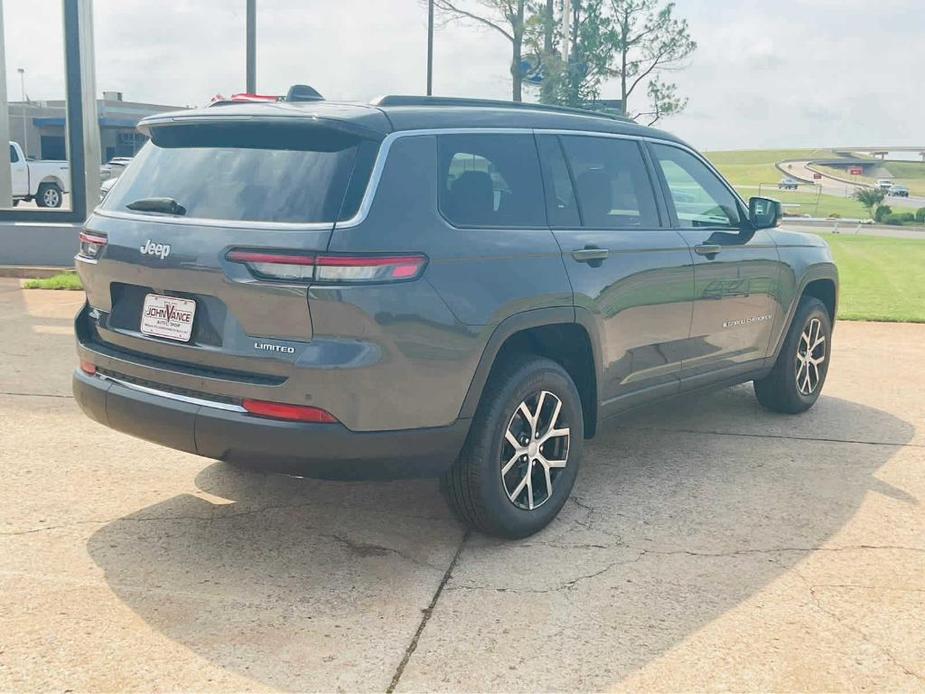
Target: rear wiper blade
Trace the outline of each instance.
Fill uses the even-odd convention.
[[[174,199],[169,197],[153,197],[149,198],[143,198],[127,204],[126,207],[131,210],[143,212],[153,212],[181,216],[185,215],[187,210]]]

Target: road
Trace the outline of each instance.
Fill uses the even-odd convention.
[[[22,292],[12,280],[0,280],[0,462],[0,691],[335,691],[549,691],[554,690],[921,691],[925,685],[925,402],[925,325],[840,323],[835,330],[834,358],[825,393],[813,411],[797,417],[774,415],[759,409],[748,386],[692,397],[622,418],[589,443],[572,499],[548,529],[524,542],[504,542],[465,532],[446,510],[434,482],[332,483],[260,474],[131,439],[85,419],[70,396],[69,376],[75,362],[71,320],[82,300],[81,293]]]
[[[788,230],[821,234],[826,235],[836,233],[848,236],[854,235],[909,239],[925,241],[925,227],[875,226],[834,220],[823,224],[813,223],[815,224],[801,223],[799,218],[789,218],[784,220],[782,224],[784,229]]]
[[[22,201],[13,209],[28,209],[32,210],[37,209],[47,209],[45,208],[40,208],[34,200],[28,202]],[[60,209],[70,209],[71,202],[70,201],[71,197],[70,193],[64,193],[62,196],[62,205]]]
[[[813,174],[818,173],[809,167],[810,161],[795,161],[791,162],[782,162],[778,164],[791,176],[806,181],[810,181],[822,188],[823,194],[841,197],[850,197],[857,190],[866,186],[859,184],[849,183],[830,177],[823,173],[823,178],[813,180]],[[895,197],[886,197],[884,203],[893,208],[908,208],[917,209],[925,206],[925,197],[911,196],[907,198]],[[806,186],[800,186],[805,190]]]

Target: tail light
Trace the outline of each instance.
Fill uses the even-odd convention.
[[[108,241],[107,236],[92,232],[81,231],[79,235],[79,250],[78,255],[83,258],[94,260],[98,258]]]
[[[80,360],[79,367],[85,374],[90,375],[96,375],[96,366],[91,362],[84,360]]]
[[[242,404],[245,410],[250,413],[258,416],[282,420],[312,423],[336,423],[337,419],[325,410],[314,407],[245,399]]]
[[[421,275],[427,263],[427,258],[421,254],[399,255],[320,255],[281,251],[261,251],[231,250],[226,257],[231,262],[243,264],[257,277],[274,280],[339,284],[344,283],[380,283],[413,280]]]

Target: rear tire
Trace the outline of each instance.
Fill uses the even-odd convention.
[[[35,198],[37,205],[44,208],[60,208],[63,200],[63,193],[60,187],[55,183],[42,183],[39,187]]]
[[[816,297],[804,296],[800,301],[777,360],[773,369],[765,378],[754,381],[755,394],[760,404],[771,411],[794,414],[807,410],[817,401],[824,384],[830,359],[831,341],[831,320],[825,305]]]
[[[520,361],[509,360],[495,367],[495,374],[487,385],[460,457],[443,477],[441,487],[451,508],[464,523],[487,534],[508,538],[523,538],[539,531],[555,517],[566,501],[574,484],[581,458],[584,430],[581,402],[576,386],[566,371],[558,364],[546,358],[529,356]]]

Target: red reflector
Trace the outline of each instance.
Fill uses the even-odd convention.
[[[242,404],[249,413],[264,417],[283,420],[316,423],[336,423],[337,421],[334,416],[322,409],[313,407],[263,401],[249,399],[245,399]]]
[[[89,375],[95,375],[96,371],[95,365],[88,361],[82,360],[80,362],[80,370]]]

